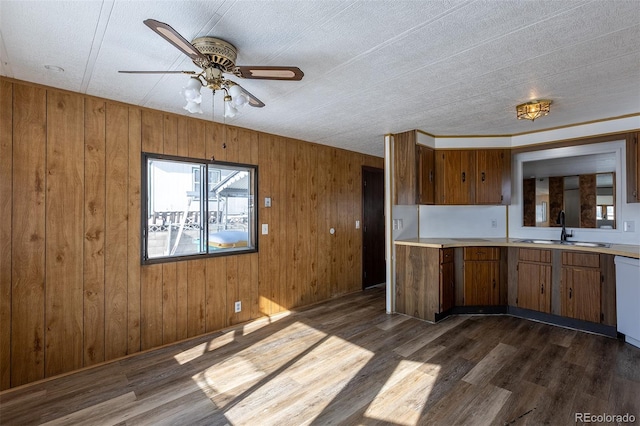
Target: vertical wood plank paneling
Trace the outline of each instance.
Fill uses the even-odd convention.
[[[128,324],[127,353],[134,353],[141,350],[140,329],[141,289],[140,285],[141,275],[140,261],[141,257],[141,239],[140,235],[141,229],[141,187],[141,109],[130,107],[128,111],[129,115],[128,121],[129,147],[128,167],[129,169],[127,239],[127,249],[128,253],[127,264],[128,271],[127,276],[128,284],[127,288],[128,310],[127,316]]]
[[[162,318],[162,300],[163,266],[161,265],[147,265],[141,268],[141,280],[140,284],[141,288],[140,330],[141,344],[141,349],[145,350],[162,344],[162,333],[163,329]]]
[[[12,214],[13,150],[12,146],[13,132],[13,84],[2,80],[0,84],[0,211],[0,260],[0,391],[7,389],[11,386],[11,305],[11,250],[12,240],[11,236]]]
[[[188,324],[187,320],[188,316],[188,262],[177,262],[176,267],[176,339],[180,340],[188,338]],[[189,153],[188,138],[188,119],[184,117],[179,117],[177,121],[177,155],[187,157]]]
[[[211,258],[206,260],[206,301],[205,305],[206,321],[206,331],[208,332],[220,329],[229,325],[227,318],[227,281],[227,261],[228,257],[222,257],[218,258]]]
[[[105,187],[106,183],[105,154],[106,111],[105,102],[90,98],[85,98],[85,137],[84,174],[85,178],[84,195],[85,202],[84,215],[85,224],[84,241],[84,312],[83,317],[84,343],[84,353],[83,366],[90,366],[105,360],[105,298]]]
[[[203,121],[197,120],[190,120],[188,123],[188,144],[189,156],[195,158],[205,158],[206,151],[205,136],[205,125]]]
[[[237,260],[235,273],[238,292],[236,301],[241,301],[241,312],[237,313],[234,320],[238,323],[245,322],[251,319],[252,286],[251,284],[252,276],[252,255],[243,255],[241,256],[234,256]],[[229,269],[227,273],[229,276]],[[234,305],[227,305],[232,307]]]
[[[173,342],[177,340],[177,263],[167,263],[163,265],[163,312],[162,316],[163,328],[163,342],[164,344]],[[177,155],[178,151],[178,121],[176,116],[167,114],[164,117],[163,139],[164,149],[164,154],[169,155]]]
[[[251,305],[250,304],[251,319],[257,318],[261,316],[259,302],[260,298],[259,289],[259,257],[258,253],[254,253],[250,255],[251,263],[251,277],[250,281],[251,291],[250,295],[251,299],[250,301]]]
[[[214,158],[217,161],[228,161],[225,136],[226,136],[226,130],[222,124],[214,123],[207,123],[206,130],[207,133],[206,158],[210,159]]]
[[[147,349],[162,344],[162,336],[163,326],[162,321],[163,293],[162,289],[163,275],[162,265],[146,265],[141,267],[141,301],[140,305],[141,331],[141,349]],[[143,152],[163,153],[164,146],[163,141],[163,114],[144,110],[141,117],[141,141]]]
[[[240,155],[241,149],[240,145],[243,143],[239,139],[238,128],[231,126],[226,126],[226,137],[224,142],[227,146],[226,151],[226,155],[227,161],[234,162],[240,162]]]
[[[336,231],[334,243],[334,267],[332,271],[334,278],[333,280],[336,285],[331,296],[346,293],[349,286],[350,277],[347,269],[348,259],[348,244],[349,244],[346,220],[347,205],[349,169],[350,165],[349,160],[340,150],[336,150],[335,155],[335,163],[338,169],[334,175],[334,179],[333,192],[336,198],[332,213]]]
[[[240,301],[238,269],[238,256],[231,256],[226,259],[226,298],[225,309],[227,313],[227,323],[231,325],[240,322],[239,313],[234,313],[234,307],[235,301]]]
[[[206,260],[202,259],[198,260],[188,261],[188,308],[187,312],[188,332],[189,337],[195,336],[204,333],[206,329],[205,298],[206,294],[205,290],[206,276]]]
[[[288,268],[290,259],[287,258],[286,233],[290,217],[289,210],[291,206],[288,202],[287,194],[289,171],[286,166],[287,138],[276,137],[274,143],[274,148],[271,152],[271,161],[269,167],[275,168],[275,180],[272,186],[273,197],[272,200],[272,207],[273,211],[276,215],[269,227],[270,238],[273,243],[271,260],[276,268],[276,273],[273,277],[274,282],[279,288],[272,301],[276,305],[272,305],[272,309],[275,309],[274,313],[289,309],[291,306],[291,294],[287,292],[288,284],[287,278],[289,274]]]
[[[45,300],[46,336],[45,375],[50,376],[73,370],[82,367],[83,357],[83,293],[84,175],[84,103],[82,97],[65,93],[50,91],[47,95],[47,147],[46,246],[46,296]]]
[[[363,158],[374,163],[382,160],[331,148],[242,129],[169,114],[30,85],[11,83],[1,78],[0,197],[9,200],[0,206],[0,215],[6,219],[0,225],[0,359],[2,363],[0,388],[19,385],[52,375],[224,327],[354,290],[359,273],[360,237],[352,222],[360,213],[359,172]],[[149,152],[257,164],[259,168],[259,223],[269,223],[269,235],[259,237],[260,252],[230,257],[141,266],[141,152]],[[233,315],[234,301],[242,301],[242,312]],[[272,207],[264,209],[263,198],[272,197]],[[336,228],[336,235],[328,234],[331,227]]]
[[[259,203],[259,224],[269,224],[269,235],[259,235],[260,252],[259,250],[260,261],[259,290],[260,294],[259,309],[266,316],[280,311],[279,303],[281,278],[285,275],[279,268],[278,258],[280,247],[276,236],[278,224],[280,220],[279,207],[282,203],[278,191],[280,178],[279,173],[279,160],[282,156],[277,136],[260,134],[260,160],[259,193],[262,200],[266,197],[272,198],[272,207],[265,208],[263,203]]]
[[[289,266],[287,270],[287,279],[288,283],[286,305],[289,308],[314,302],[317,282],[316,275],[317,261],[315,248],[317,239],[317,218],[316,214],[317,196],[315,185],[315,171],[317,150],[315,145],[289,140],[287,144],[287,163],[286,168],[290,175],[288,189],[289,217],[286,228],[287,235],[286,248],[286,256],[289,261]]]
[[[15,84],[14,89],[13,120],[13,140],[12,233],[12,253],[11,257],[12,287],[11,308],[12,312],[11,329],[11,386],[16,386],[40,379],[45,377],[44,361],[45,341],[44,330],[45,286],[45,251],[46,231],[45,227],[46,147],[46,91],[40,88]]]
[[[163,150],[164,154],[169,155],[177,155],[178,151],[178,120],[176,116],[167,114],[164,117],[164,123],[163,130],[164,134],[163,139]]]
[[[128,212],[129,198],[127,193],[129,172],[128,143],[129,131],[128,124],[129,112],[128,107],[112,103],[107,103],[106,160],[106,203],[105,266],[108,273],[105,278],[105,350],[107,360],[126,355],[128,350],[128,320],[127,316],[128,304],[128,288],[127,284],[128,274]]]
[[[359,291],[362,287],[361,246],[361,241],[360,230],[356,230],[355,225],[355,220],[360,219],[361,213],[361,198],[353,196],[360,191],[362,178],[361,179],[362,162],[360,154],[346,152],[342,152],[349,157],[349,176],[347,180],[347,197],[345,200],[345,210],[347,214],[345,218],[345,224],[348,240],[347,271],[349,271],[349,279],[347,292]]]
[[[329,232],[331,225],[331,218],[330,214],[332,206],[332,179],[333,168],[331,167],[332,153],[335,149],[323,146],[318,146],[317,151],[317,233],[316,241],[317,247],[317,278],[318,282],[316,290],[316,300],[323,300],[329,297],[332,284],[331,281],[332,275],[331,271],[332,265],[332,241],[333,237]]]
[[[162,284],[163,292],[162,318],[163,328],[163,344],[174,342],[177,340],[177,263],[166,263],[162,265],[163,271],[163,280]]]

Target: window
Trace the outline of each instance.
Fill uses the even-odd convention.
[[[142,263],[154,263],[177,259],[257,251],[256,225],[257,221],[254,205],[257,185],[257,166],[217,162],[151,154],[144,154],[143,169],[143,224],[142,228],[143,252]],[[203,176],[208,178],[205,186],[201,180]]]

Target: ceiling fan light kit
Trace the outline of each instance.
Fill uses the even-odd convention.
[[[551,100],[534,100],[529,102],[521,104],[516,106],[517,119],[527,119],[533,121],[539,117],[548,115],[550,111]]]
[[[219,38],[207,36],[196,38],[190,43],[169,25],[152,19],[147,19],[143,23],[191,59],[195,65],[203,70],[198,73],[191,71],[119,71],[123,73],[147,73],[151,74],[166,73],[170,74],[180,73],[193,75],[180,93],[188,103],[183,109],[193,113],[202,113],[201,105],[202,99],[200,91],[202,85],[212,90],[214,95],[216,90],[224,90],[225,117],[234,117],[240,108],[247,104],[253,107],[261,107],[266,106],[263,102],[233,81],[225,78],[222,73],[231,74],[238,78],[253,79],[282,80],[296,81],[301,80],[304,74],[298,67],[270,66],[236,66],[237,50],[235,46]]]

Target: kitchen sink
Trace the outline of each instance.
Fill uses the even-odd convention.
[[[561,244],[561,240],[548,240],[530,239],[525,239],[517,241],[523,243],[543,244]]]
[[[524,239],[517,241],[522,243],[543,244],[553,244],[570,245],[582,247],[602,247],[606,248],[610,247],[610,244],[606,243],[589,242],[571,241],[550,240],[534,239]]]
[[[610,244],[604,243],[586,242],[570,241],[566,241],[561,243],[562,244],[578,246],[585,247],[610,247]]]

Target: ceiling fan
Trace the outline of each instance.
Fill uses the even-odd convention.
[[[188,84],[181,92],[187,101],[185,109],[191,112],[202,112],[200,105],[202,99],[200,95],[200,87],[206,87],[214,91],[222,89],[225,93],[225,117],[233,117],[239,107],[248,104],[253,107],[264,107],[264,103],[232,80],[225,78],[222,74],[231,74],[236,77],[250,79],[285,80],[297,81],[302,79],[304,74],[298,67],[282,66],[237,66],[235,62],[237,55],[237,49],[231,44],[224,40],[209,36],[199,37],[189,42],[169,25],[153,19],[146,19],[144,24],[189,57],[203,71],[119,71],[120,73],[143,74],[188,74],[192,76]]]

